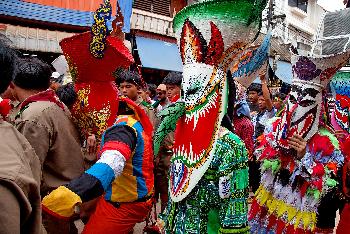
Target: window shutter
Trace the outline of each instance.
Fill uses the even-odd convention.
[[[162,15],[170,17],[170,0],[134,0],[134,5],[132,6],[136,9],[142,10],[156,14]]]

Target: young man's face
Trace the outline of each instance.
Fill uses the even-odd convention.
[[[283,103],[284,102],[280,99],[274,99],[273,101],[273,105],[276,110],[278,110],[282,107]]]
[[[266,110],[266,105],[265,98],[261,95],[262,96],[258,96],[258,106],[260,111],[262,111]]]
[[[138,97],[138,89],[136,85],[132,83],[126,82],[121,82],[119,86],[119,90],[123,96],[125,96],[134,101],[136,101]]]
[[[248,101],[252,103],[257,103],[258,101],[259,95],[258,97],[258,92],[254,91],[249,91],[248,94]]]
[[[180,95],[181,89],[179,86],[171,84],[167,84],[166,86],[167,92],[166,90],[167,94],[167,96],[170,100],[171,99],[175,96],[178,95]]]
[[[138,90],[138,95],[145,101],[147,101],[149,97],[149,92],[148,91],[141,88]]]
[[[164,101],[166,98],[166,91],[161,90],[157,89],[157,94],[156,92],[157,96],[157,99],[161,101]]]

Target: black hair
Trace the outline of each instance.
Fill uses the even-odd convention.
[[[13,80],[15,68],[15,65],[17,58],[16,52],[10,46],[10,40],[8,39],[4,36],[0,35],[0,94],[1,94],[6,91],[6,90],[10,84],[11,81]]]
[[[116,80],[117,85],[119,85],[124,82],[132,83],[138,87],[143,87],[142,82],[140,75],[136,72],[125,70],[124,70],[117,73],[116,74],[117,77]]]
[[[261,84],[254,83],[250,85],[247,90],[248,92],[250,91],[254,91],[258,93],[260,93],[262,91],[262,87]]]
[[[31,57],[29,58],[24,58],[18,59],[15,76],[13,81],[15,85],[23,89],[30,90],[45,90],[49,88],[50,84],[51,74],[52,74],[51,67],[47,64],[36,58]]]
[[[169,74],[164,78],[162,83],[166,85],[174,85],[181,86],[182,80],[182,73],[178,72],[169,72]]]
[[[70,109],[74,104],[77,99],[77,93],[75,92],[74,85],[73,83],[68,83],[68,84],[60,86],[56,91],[56,93],[60,100]]]
[[[228,129],[229,131],[234,132],[233,123],[232,125],[234,111],[234,107],[236,100],[236,87],[234,81],[234,80],[230,71],[227,72],[228,88],[228,103],[227,112],[224,116],[220,125]]]
[[[273,95],[273,98],[278,98],[282,100],[283,101],[286,99],[287,95],[283,93],[275,93],[277,94]]]
[[[281,87],[280,92],[283,93],[287,95],[290,93],[291,89],[291,85],[284,82],[283,82]]]
[[[156,92],[157,86],[154,84],[148,84],[148,89],[150,93],[150,97],[155,97],[156,96]]]

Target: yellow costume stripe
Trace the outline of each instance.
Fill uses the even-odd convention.
[[[273,195],[262,186],[260,186],[256,193],[256,199],[258,203],[262,207],[267,207],[268,213],[276,216],[279,218],[281,218],[283,214],[287,214],[287,218],[289,223],[295,218],[294,228],[298,228],[300,224],[303,224],[304,229],[308,229],[310,228],[312,232],[316,225],[317,220],[315,212],[307,212],[299,210],[292,206],[285,203],[284,201],[274,198]]]
[[[77,204],[82,202],[81,198],[78,195],[67,188],[63,186],[60,186],[60,187],[54,190],[48,195],[43,198],[42,203],[43,207],[54,215],[58,216],[59,217],[68,218],[74,215],[74,209]]]

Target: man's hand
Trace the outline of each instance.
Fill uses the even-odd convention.
[[[91,134],[87,139],[87,145],[88,153],[91,154],[95,154],[97,151],[97,147],[98,147],[96,143],[96,138],[94,134]]]
[[[259,73],[259,77],[261,81],[262,85],[264,83],[266,83],[266,79],[267,67],[269,66],[266,66],[266,67],[262,69]]]
[[[307,141],[302,138],[299,134],[294,134],[292,137],[288,138],[288,140],[287,141],[290,147],[296,150],[298,159],[299,159],[303,158],[306,153],[306,151]]]

